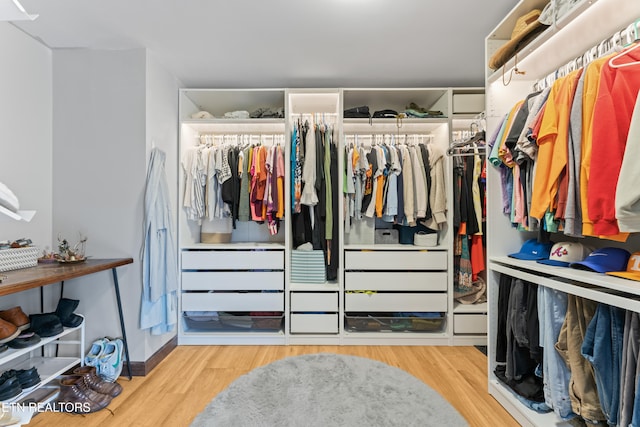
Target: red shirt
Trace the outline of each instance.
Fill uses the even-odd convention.
[[[640,48],[633,46],[625,52],[605,63],[601,71],[599,90],[594,108],[593,125],[593,137],[587,198],[589,218],[593,221],[595,234],[607,236],[619,234],[615,211],[615,197],[618,178],[624,153],[630,124],[637,95],[640,87]],[[635,62],[639,63],[618,68],[611,67],[611,61],[615,66]]]

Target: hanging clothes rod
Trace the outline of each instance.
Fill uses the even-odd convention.
[[[555,80],[566,75],[575,70],[584,67],[594,60],[612,53],[617,50],[621,50],[626,46],[630,45],[640,40],[640,17],[627,26],[589,49],[583,54],[577,57],[553,71],[543,78],[535,82],[533,86],[533,91],[539,91],[551,86]]]

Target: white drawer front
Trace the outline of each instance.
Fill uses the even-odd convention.
[[[447,291],[447,272],[404,272],[400,273],[388,272],[345,272],[345,290],[376,290],[399,291]]]
[[[273,271],[255,272],[207,272],[200,271],[196,272],[182,272],[182,290],[284,290],[284,272]]]
[[[291,333],[338,333],[338,314],[292,314],[290,318],[290,329]]]
[[[347,251],[345,254],[345,268],[348,270],[447,270],[447,251]]]
[[[382,311],[382,312],[393,311],[428,312],[447,312],[447,293],[424,294],[414,293],[375,293],[371,294],[361,293],[345,293],[345,310],[351,312]]]
[[[269,269],[282,270],[284,267],[284,251],[248,251],[186,251],[182,252],[182,269],[191,269],[212,270],[216,269],[225,270],[243,269],[247,270],[256,269]]]
[[[291,300],[290,309],[292,312],[317,311],[321,311],[338,312],[338,294],[335,292],[318,292],[314,293],[302,292],[291,292]]]
[[[243,293],[226,292],[222,293],[182,293],[182,311],[284,311],[284,294],[279,292],[267,293]]]
[[[454,314],[454,333],[459,334],[487,334],[487,314]]]

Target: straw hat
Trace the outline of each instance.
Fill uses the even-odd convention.
[[[516,54],[517,51],[523,47],[546,27],[539,20],[541,11],[536,8],[525,15],[518,18],[512,32],[511,39],[497,50],[492,56],[489,61],[489,67],[494,70],[498,69],[508,61],[512,57]]]

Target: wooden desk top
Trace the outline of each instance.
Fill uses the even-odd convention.
[[[133,263],[133,258],[122,258],[118,259],[88,259],[84,262],[75,264],[64,264],[60,263],[48,264],[38,264],[38,266],[22,269],[4,272],[0,272],[0,274],[8,277],[0,283],[0,296],[8,295],[36,287],[40,287],[79,277]]]

